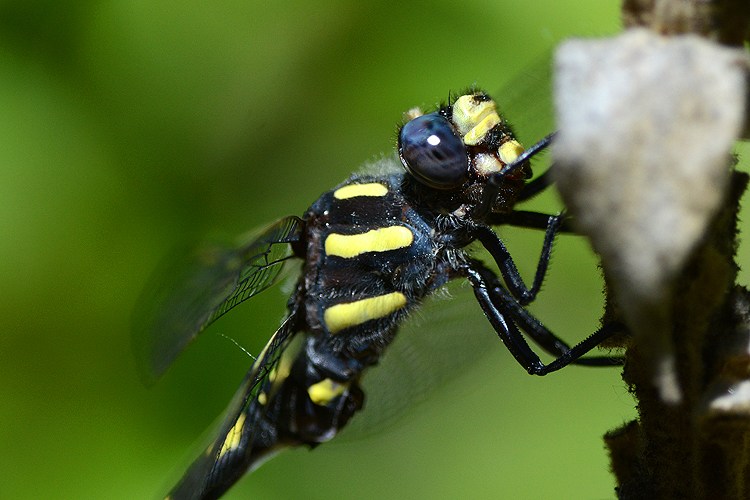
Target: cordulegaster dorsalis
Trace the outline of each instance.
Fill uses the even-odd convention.
[[[515,210],[515,206],[549,185],[545,174],[527,183],[532,176],[528,160],[551,143],[552,134],[525,151],[497,112],[495,103],[487,94],[472,89],[428,115],[414,109],[398,135],[398,156],[389,162],[405,167],[406,172],[376,175],[355,175],[320,197],[302,217],[287,217],[259,233],[247,243],[229,250],[216,250],[198,255],[175,285],[156,294],[152,310],[145,316],[142,350],[152,375],[158,378],[193,338],[226,312],[274,283],[286,262],[299,258],[303,263],[299,280],[288,302],[288,316],[260,354],[240,386],[213,441],[166,498],[177,500],[218,498],[242,476],[281,449],[305,444],[312,447],[333,438],[362,407],[365,395],[359,384],[361,375],[377,364],[396,334],[399,325],[425,297],[458,277],[467,280],[490,323],[517,361],[532,374],[543,375],[572,363],[608,367],[615,360],[607,357],[580,358],[621,327],[609,324],[571,349],[523,307],[534,300],[545,276],[554,237],[565,229],[565,216]],[[544,243],[532,286],[525,285],[506,247],[491,227],[504,224],[545,230]],[[500,276],[465,250],[476,241],[486,249],[499,270]],[[556,359],[545,366],[523,338],[521,330]]]

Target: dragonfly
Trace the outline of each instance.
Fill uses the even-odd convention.
[[[468,283],[489,324],[519,364],[530,374],[544,375],[569,365],[614,366],[620,359],[607,356],[583,356],[625,327],[617,323],[608,324],[571,347],[526,309],[539,292],[548,268],[554,237],[570,230],[565,214],[544,214],[515,208],[550,185],[548,172],[533,179],[530,161],[555,139],[551,133],[525,151],[498,110],[498,104],[487,93],[472,87],[432,111],[410,110],[398,134],[397,153],[381,161],[379,174],[356,174],[320,196],[302,216],[288,216],[233,247],[203,247],[179,265],[168,283],[150,294],[136,336],[140,354],[152,379],[160,377],[195,337],[228,311],[278,282],[291,262],[301,262],[298,279],[287,303],[287,316],[255,360],[235,394],[209,444],[165,498],[169,500],[218,499],[243,476],[283,449],[301,446],[315,447],[334,438],[363,408],[366,396],[360,380],[368,371],[375,370],[404,323],[427,298],[457,279]],[[506,225],[544,230],[544,239],[532,283],[525,284],[507,248],[492,227]],[[555,359],[545,365],[527,342],[523,334]],[[489,261],[476,258],[469,248],[482,246]]]

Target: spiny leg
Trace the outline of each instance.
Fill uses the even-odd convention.
[[[525,184],[523,190],[516,200],[517,203],[525,201],[535,196],[548,187],[553,183],[551,175],[551,167],[547,171]]]
[[[563,213],[556,215],[541,213],[532,211],[514,210],[512,212],[501,214],[491,214],[485,219],[488,225],[492,226],[507,225],[524,228],[546,230],[549,225],[549,219],[555,217],[561,218],[561,224],[557,232],[564,234],[570,234],[575,233],[571,223],[572,219]]]
[[[497,264],[505,282],[513,296],[523,305],[527,305],[535,299],[542,285],[550,259],[550,255],[554,239],[561,227],[565,217],[564,215],[547,215],[544,241],[531,289],[525,284],[510,254],[504,244],[493,230],[485,226],[478,226],[471,231],[471,235],[480,241],[484,247],[488,250]]]
[[[580,359],[606,339],[615,334],[626,331],[625,326],[617,322],[606,325],[572,348],[545,327],[518,302],[502,285],[494,273],[477,261],[472,261],[471,267],[467,271],[467,276],[473,287],[478,301],[496,332],[514,357],[530,374],[543,375],[559,369],[571,363],[592,366],[610,366],[621,363],[621,358],[601,356]],[[550,363],[545,365],[528,344],[521,333],[519,327],[536,343],[545,351],[557,358]]]

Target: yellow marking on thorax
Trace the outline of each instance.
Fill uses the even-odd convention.
[[[227,434],[227,436],[222,446],[219,456],[222,456],[228,452],[235,449],[239,446],[242,435],[242,431],[246,417],[245,413],[241,413],[238,418],[235,424]]]
[[[307,391],[312,402],[317,405],[325,405],[336,397],[342,394],[348,389],[349,385],[348,383],[342,384],[329,378],[327,378],[319,382],[310,386]]]
[[[475,145],[482,141],[489,131],[502,122],[496,110],[496,105],[494,101],[476,101],[473,95],[464,95],[457,99],[453,105],[452,118],[463,138],[463,142],[468,145]]]
[[[348,303],[337,304],[326,309],[324,316],[324,321],[330,332],[334,334],[346,328],[358,325],[370,320],[387,316],[406,305],[406,298],[401,292],[392,292],[392,293]]]
[[[352,235],[345,235],[334,233],[328,235],[325,241],[325,251],[327,255],[347,258],[351,258],[366,252],[383,252],[407,247],[412,244],[414,237],[412,231],[406,227],[397,225],[373,230],[364,233]]]
[[[355,184],[344,186],[336,190],[333,194],[334,198],[341,200],[360,196],[379,197],[385,196],[388,192],[388,188],[384,185],[379,183],[367,183],[363,184]]]

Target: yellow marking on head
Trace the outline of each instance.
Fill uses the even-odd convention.
[[[238,418],[234,426],[228,432],[219,454],[221,456],[237,448],[240,444],[242,436],[242,431],[246,417],[245,413],[241,413]]]
[[[475,155],[474,162],[474,167],[477,172],[482,175],[487,176],[493,173],[500,171],[504,166],[494,155],[483,153]]]
[[[406,305],[406,298],[401,292],[392,292],[392,293],[348,303],[337,304],[326,309],[324,316],[324,321],[330,332],[334,334],[346,328],[358,325],[370,320],[384,317],[396,311]]]
[[[517,159],[524,151],[524,149],[521,144],[514,140],[511,140],[504,143],[499,147],[498,151],[498,155],[501,161],[503,161],[506,165],[511,163]]]
[[[497,125],[501,123],[501,118],[495,113],[486,117],[466,134],[463,139],[464,143],[467,145],[475,145],[482,141],[489,131]]]
[[[265,406],[267,403],[267,396],[265,392],[262,392],[258,394],[258,402],[263,406]]]
[[[388,192],[388,188],[384,185],[379,183],[367,183],[363,184],[355,184],[344,186],[336,190],[333,194],[334,198],[341,200],[360,196],[379,197],[385,196]]]
[[[452,118],[463,138],[464,143],[468,145],[475,145],[482,141],[490,130],[502,122],[496,110],[496,105],[493,100],[485,101],[477,101],[474,95],[464,95],[457,99],[453,106]]]
[[[312,402],[317,405],[326,405],[334,398],[344,393],[348,389],[349,385],[348,383],[342,384],[329,378],[327,378],[319,382],[310,386],[307,391]]]
[[[325,241],[325,251],[327,255],[347,258],[351,258],[366,252],[383,252],[407,247],[413,243],[414,236],[411,230],[404,226],[397,225],[381,228],[356,235],[344,235],[336,233],[329,234]]]

